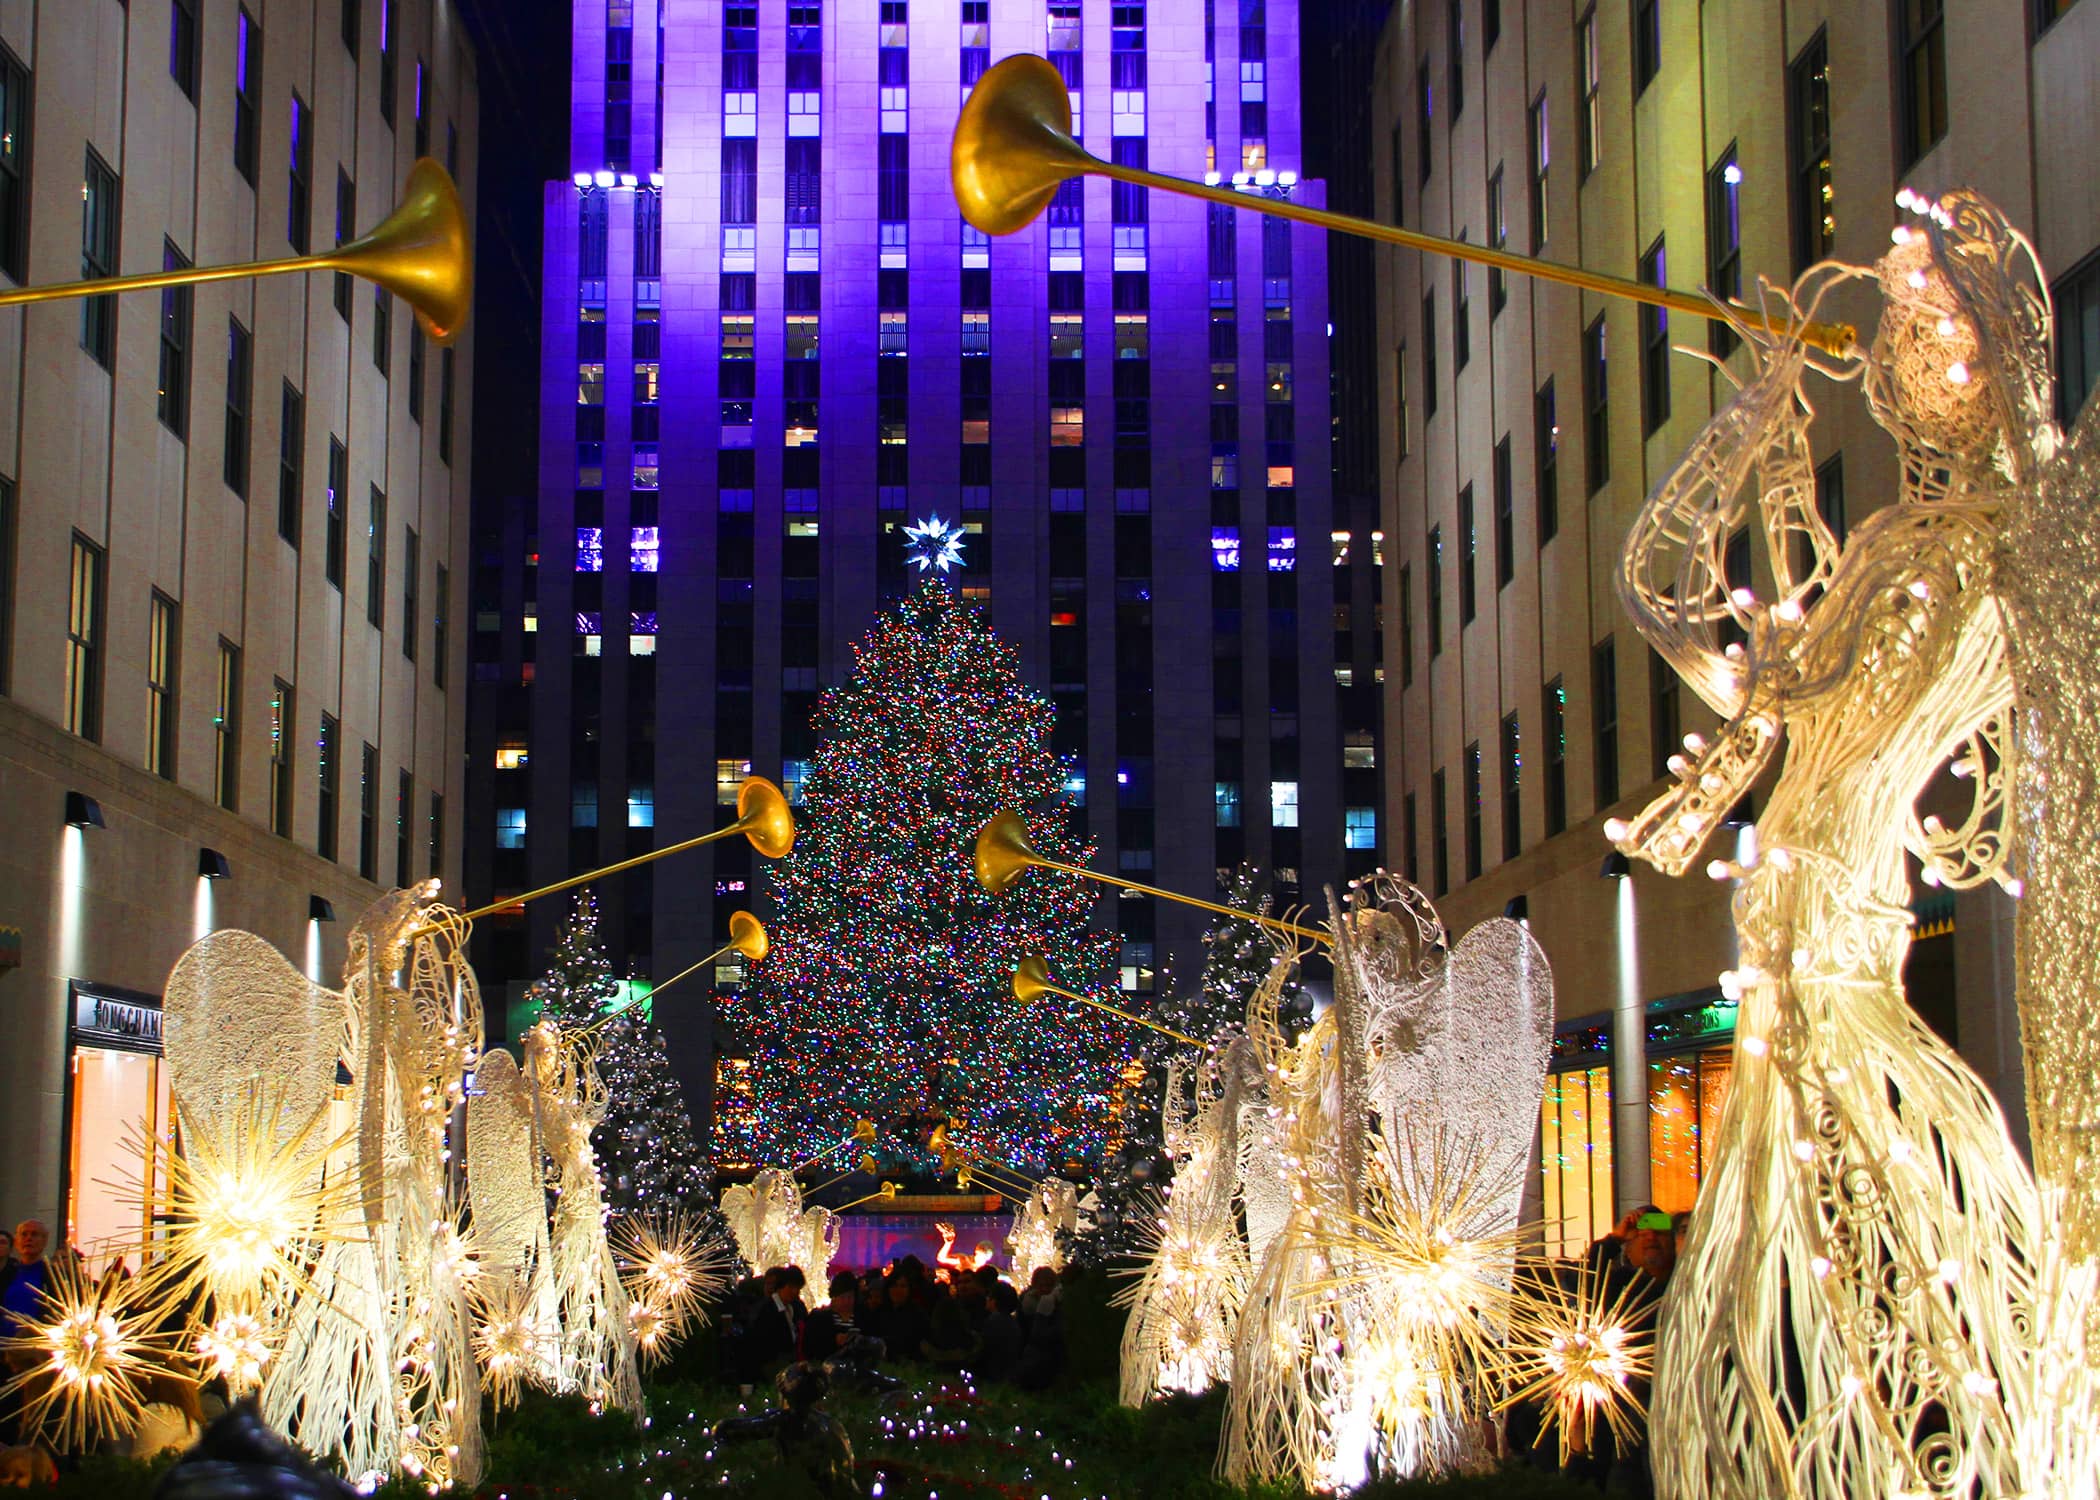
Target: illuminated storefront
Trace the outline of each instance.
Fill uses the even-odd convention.
[[[167,1069],[162,1053],[162,1011],[159,997],[77,982],[71,985],[66,1108],[67,1129],[63,1187],[65,1240],[86,1256],[91,1270],[99,1272],[117,1247],[136,1247],[153,1229],[149,1201],[166,1187],[166,1156],[174,1147],[176,1133]],[[150,1182],[153,1194],[141,1191]]]

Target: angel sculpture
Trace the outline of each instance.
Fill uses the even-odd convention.
[[[2014,695],[1999,577],[2021,464],[2008,458],[2005,400],[2031,402],[2031,370],[1992,313],[2025,305],[2008,279],[2021,244],[1989,206],[1963,197],[1938,207],[1870,271],[1827,262],[1772,299],[1778,332],[1737,324],[1752,353],[1752,375],[1649,497],[1625,547],[1618,592],[1646,638],[1725,721],[1711,747],[1690,736],[1673,785],[1630,823],[1606,827],[1620,849],[1678,875],[1786,739],[1786,759],[1757,828],[1759,855],[1744,868],[1716,860],[1708,873],[1741,880],[1734,907],[1742,963],[1723,985],[1740,996],[1733,1080],[1691,1233],[1662,1309],[1651,1445],[1661,1494],[1770,1500],[1849,1495],[1863,1482],[1897,1494],[2041,1494],[2049,1465],[2034,1452],[2036,1279],[2050,1239],[2027,1171],[1985,1084],[1907,1008],[1901,974],[1909,939],[1905,852],[1947,886],[2009,880],[2002,822]],[[1869,408],[1900,449],[1901,491],[1840,545],[1816,510],[1805,377],[1809,371],[1862,383]],[[1833,362],[1810,351],[1799,332],[1832,287],[1856,277],[1878,282],[1885,304],[1872,349]],[[1778,593],[1768,606],[1726,576],[1730,539],[1755,521]],[[1913,811],[1918,796],[1949,762],[1974,788],[1971,812],[1955,830]]]
[[[760,1170],[749,1183],[735,1185],[722,1192],[719,1205],[730,1225],[740,1257],[756,1271],[791,1265],[801,1268],[810,1285],[824,1285],[842,1233],[835,1214],[821,1207],[804,1209],[799,1183],[791,1172],[773,1167]]]
[[[1025,1285],[1037,1266],[1061,1272],[1066,1261],[1063,1246],[1078,1228],[1078,1191],[1073,1183],[1051,1176],[1036,1185],[1014,1219],[1007,1242],[1014,1278]]]

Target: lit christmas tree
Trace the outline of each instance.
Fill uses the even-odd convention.
[[[684,1209],[712,1239],[716,1230],[727,1233],[711,1192],[712,1172],[696,1140],[683,1090],[670,1067],[662,1036],[648,1016],[646,1000],[606,1016],[624,997],[598,937],[598,912],[594,896],[588,890],[577,895],[559,936],[550,969],[528,992],[529,1007],[574,1033],[603,1020],[596,1067],[609,1095],[605,1117],[591,1135],[607,1204],[615,1213],[664,1214]]]
[[[933,1170],[939,1162],[924,1146],[932,1123],[955,1120],[947,1135],[969,1152],[1032,1173],[1095,1158],[1110,1124],[1109,1101],[1133,1044],[1127,1026],[1055,999],[1024,1008],[1011,998],[1011,974],[1023,955],[1041,953],[1060,986],[1108,995],[1115,938],[1087,929],[1094,893],[1079,878],[1037,868],[1001,897],[983,891],[971,871],[976,833],[1001,807],[1018,809],[1045,857],[1083,866],[1093,854],[1066,830],[1067,768],[1051,750],[1052,707],[1021,685],[1014,652],[936,575],[920,592],[886,614],[858,649],[852,678],[823,696],[816,713],[817,756],[805,782],[794,853],[769,868],[777,901],[770,948],[739,1008],[756,1076],[750,1140],[723,1141],[721,1149],[760,1163],[789,1166],[843,1140],[862,1116],[884,1129],[874,1153],[884,1169]],[[921,568],[954,563],[953,535],[935,521],[919,528]]]

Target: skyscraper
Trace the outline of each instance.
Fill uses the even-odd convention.
[[[1057,705],[1059,740],[1101,868],[1199,895],[1242,858],[1275,870],[1284,900],[1307,900],[1374,855],[1377,808],[1371,714],[1346,726],[1336,704],[1337,564],[1373,553],[1373,538],[1337,536],[1330,510],[1325,248],[1316,232],[1096,179],[1066,184],[1037,225],[995,244],[961,222],[948,183],[949,138],[963,98],[996,56],[1038,51],[1059,67],[1072,92],[1075,133],[1098,156],[1319,202],[1321,185],[1301,180],[1296,6],[1272,1],[848,0],[711,4],[585,1],[575,8],[572,179],[548,186],[540,477],[535,523],[510,525],[501,576],[484,579],[477,656],[489,681],[483,809],[495,836],[487,888],[500,896],[726,822],[747,771],[795,783],[811,752],[809,714],[883,604],[907,588],[901,528],[934,513],[968,528],[962,582]],[[668,976],[719,945],[730,913],[760,899],[763,879],[747,847],[728,843],[622,877],[601,893],[616,960]],[[1098,917],[1120,933],[1125,987],[1147,991],[1165,954],[1197,957],[1197,914],[1104,893]],[[695,1102],[712,1083],[707,1006],[687,999],[660,1013]],[[491,971],[544,950],[554,915],[537,912]]]

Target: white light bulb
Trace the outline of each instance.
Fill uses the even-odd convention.
[[[1908,285],[1915,290],[1923,290],[1927,284],[1927,277],[1922,269],[1914,269],[1908,273],[1906,278]]]
[[[1625,820],[1616,817],[1605,820],[1603,831],[1607,840],[1615,844],[1624,839],[1630,830],[1630,826]]]
[[[1936,326],[1936,331],[1942,338],[1953,337],[1957,330],[1954,320],[1943,316]]]
[[[1968,384],[1971,378],[1969,369],[1964,361],[1955,361],[1948,366],[1946,377],[1950,383],[1960,386]]]
[[[1891,231],[1891,242],[1899,247],[1908,244],[1913,232],[1906,225],[1897,225]]]

